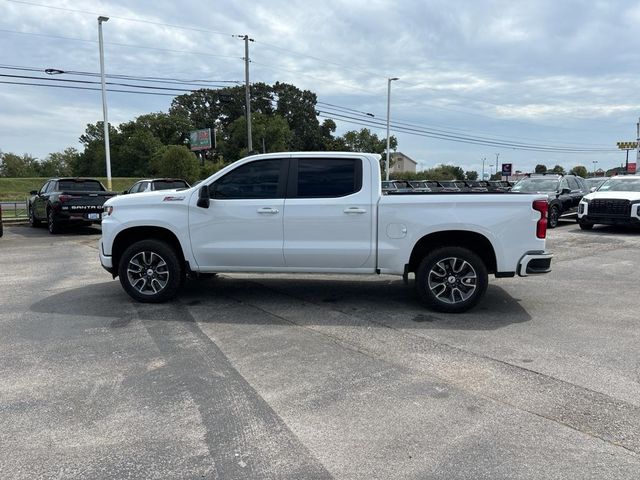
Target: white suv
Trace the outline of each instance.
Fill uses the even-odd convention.
[[[590,230],[595,224],[618,225],[640,225],[640,176],[616,176],[609,179],[595,191],[583,197],[579,205],[578,214],[578,223],[583,230]]]

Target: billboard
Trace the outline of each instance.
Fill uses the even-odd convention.
[[[212,141],[211,128],[196,130],[190,132],[190,148],[192,151],[207,150],[212,149]]]
[[[501,167],[502,169],[501,175],[503,176],[507,176],[507,177],[512,175],[512,163],[503,163]]]

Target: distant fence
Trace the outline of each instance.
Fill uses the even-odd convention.
[[[28,218],[27,201],[17,201],[13,202],[3,201],[0,204],[2,208],[2,215],[3,219],[9,219],[13,218],[20,219],[24,219]]]

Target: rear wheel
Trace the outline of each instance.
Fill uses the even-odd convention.
[[[48,229],[50,234],[56,234],[60,233],[61,228],[59,222],[55,217],[52,209],[48,209],[47,212],[47,219]]]
[[[548,214],[548,227],[551,228],[556,228],[558,224],[560,216],[560,210],[558,206],[554,205],[555,206],[550,207]]]
[[[416,291],[423,303],[427,306],[435,310],[448,313],[460,313],[468,310],[478,303],[484,294],[488,284],[488,276],[486,267],[480,257],[468,249],[460,247],[444,247],[431,252],[421,262],[416,273]]]
[[[118,272],[121,284],[127,293],[137,301],[148,303],[157,303],[167,301],[176,295],[182,283],[184,275],[177,255],[174,249],[166,243],[156,240],[143,240],[133,244],[126,249],[120,260]]]

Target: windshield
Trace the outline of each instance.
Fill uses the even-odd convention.
[[[598,191],[617,191],[636,192],[640,192],[640,178],[626,179],[620,179],[612,178],[601,185]]]
[[[554,192],[558,190],[559,180],[556,178],[526,178],[519,181],[511,190],[515,192]]]

